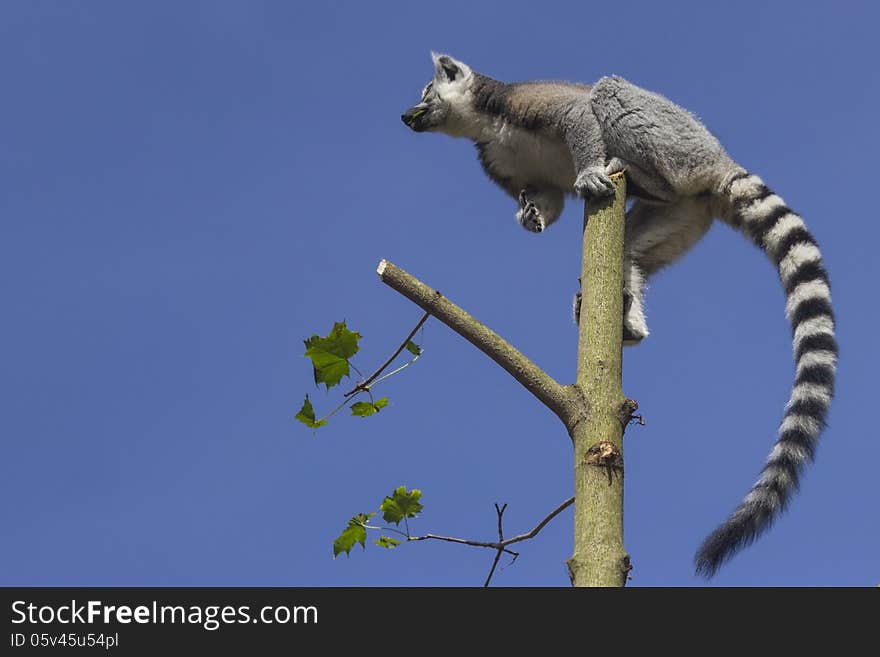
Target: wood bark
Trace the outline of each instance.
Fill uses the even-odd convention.
[[[631,565],[623,545],[623,432],[634,408],[634,402],[627,400],[622,391],[623,252],[624,243],[625,179],[622,175],[615,178],[616,194],[613,199],[585,203],[582,261],[582,296],[579,327],[578,361],[576,386],[582,394],[590,410],[583,421],[570,428],[574,449],[575,506],[574,552],[568,564],[573,586],[623,586]]]

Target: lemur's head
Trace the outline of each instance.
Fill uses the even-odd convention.
[[[472,104],[469,96],[469,92],[474,75],[471,69],[465,64],[450,57],[431,52],[435,71],[433,79],[423,88],[420,102],[406,111],[401,117],[404,123],[415,132],[434,131],[441,132],[455,136],[464,136],[467,131],[468,111]]]

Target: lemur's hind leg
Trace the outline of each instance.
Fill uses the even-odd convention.
[[[564,196],[561,190],[550,188],[542,188],[527,186],[519,192],[518,200],[519,206],[516,217],[521,226],[531,232],[541,232],[558,219],[564,206]]]
[[[624,344],[635,344],[649,334],[644,312],[644,293],[647,278],[680,258],[705,235],[712,223],[712,216],[708,200],[686,198],[673,203],[657,204],[637,200],[627,214],[626,225],[624,275],[625,310],[624,321]]]
[[[623,344],[627,346],[637,344],[649,334],[644,311],[644,293],[647,278],[686,253],[706,232],[711,225],[712,217],[707,201],[688,198],[674,203],[660,204],[636,201],[627,213],[624,261],[624,297]],[[574,306],[575,323],[579,321],[581,297],[579,292],[575,297]]]

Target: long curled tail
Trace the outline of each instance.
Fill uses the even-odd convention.
[[[721,564],[767,529],[786,506],[791,496],[797,489],[801,471],[813,458],[818,437],[824,426],[833,391],[838,349],[834,334],[834,318],[831,302],[829,280],[816,242],[799,217],[755,175],[739,169],[729,180],[722,191],[730,210],[724,219],[745,234],[770,257],[777,267],[786,296],[786,314],[792,326],[796,376],[776,442],[757,481],[730,517],[704,540],[695,557],[697,573],[711,578]]]

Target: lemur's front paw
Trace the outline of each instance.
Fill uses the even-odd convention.
[[[626,162],[621,159],[617,157],[613,157],[608,162],[605,167],[605,173],[610,176],[616,173],[625,171],[628,166]]]
[[[581,198],[612,196],[615,192],[614,184],[605,170],[605,167],[591,167],[581,172],[577,177],[574,186],[575,191]]]
[[[522,227],[531,232],[539,233],[545,229],[546,225],[545,220],[537,206],[529,199],[526,190],[522,190],[519,195],[519,203],[520,207],[516,215],[517,220]]]

